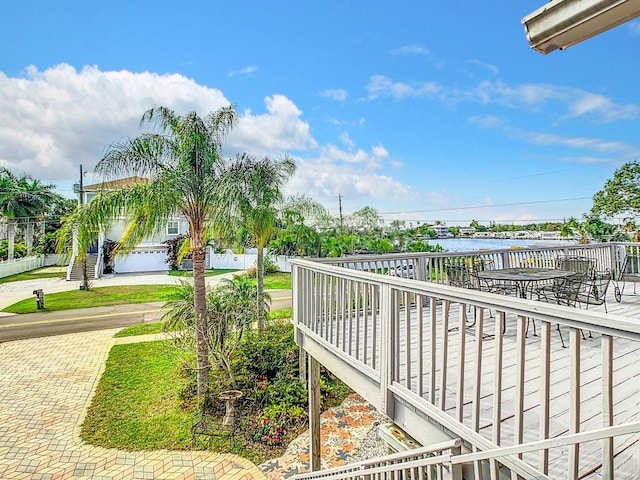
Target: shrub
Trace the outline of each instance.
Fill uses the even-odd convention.
[[[27,247],[23,243],[15,242],[14,245],[14,259],[25,257],[27,252]],[[8,241],[3,239],[0,243],[0,260],[8,260]]]
[[[263,333],[259,334],[255,329],[246,333],[244,341],[240,351],[237,369],[253,380],[258,376],[264,376],[269,380],[273,379],[279,373],[287,372],[296,376],[298,371],[297,358],[298,348],[294,342],[293,327],[288,321],[274,321],[267,326]]]

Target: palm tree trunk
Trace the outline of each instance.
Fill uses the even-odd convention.
[[[205,257],[205,253],[202,241],[198,242],[195,238],[194,244],[191,249],[193,264],[194,294],[194,309],[196,317],[197,370],[197,392],[199,397],[203,399],[207,393],[209,380],[209,363],[207,339],[208,321],[206,306],[206,290],[204,266]]]
[[[265,315],[264,292],[264,242],[258,241],[257,244],[256,274],[257,286],[257,309],[258,329],[259,333],[263,333],[265,326]]]

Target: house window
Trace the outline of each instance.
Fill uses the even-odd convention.
[[[179,222],[177,221],[169,221],[167,224],[167,234],[170,235],[178,235],[179,233]]]

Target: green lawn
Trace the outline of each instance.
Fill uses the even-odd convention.
[[[117,345],[112,348],[94,398],[81,429],[81,436],[83,440],[94,445],[122,448],[128,450],[153,449],[188,449],[190,445],[190,427],[195,417],[194,408],[185,410],[178,393],[187,383],[187,379],[179,376],[174,361],[167,353],[167,347],[160,341],[123,345]]]
[[[163,333],[163,327],[162,329],[163,322],[153,322],[151,323],[145,323],[133,325],[129,326],[118,332],[115,335],[116,338],[152,334]]]
[[[65,278],[66,274],[66,267],[61,267],[56,266],[52,267],[46,267],[25,272],[24,272],[6,277],[0,278],[0,284],[28,280],[34,280],[46,278]]]
[[[177,287],[173,285],[130,285],[124,286],[96,287],[88,291],[74,290],[49,294],[45,293],[45,312],[81,308],[151,302],[164,302],[176,299]],[[1,311],[12,313],[28,313],[43,312],[36,308],[35,298],[28,298],[7,307]]]
[[[290,289],[292,288],[291,281],[291,274],[286,272],[276,272],[278,273],[268,274],[264,276],[264,286],[265,290],[279,290]],[[254,285],[256,281],[255,277],[251,277]]]

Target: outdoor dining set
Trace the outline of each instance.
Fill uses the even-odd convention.
[[[607,294],[610,283],[614,285],[616,301],[620,302],[626,281],[640,281],[640,258],[635,256],[626,257],[620,272],[616,274],[609,269],[599,270],[595,259],[579,256],[558,256],[555,260],[554,268],[514,268],[494,269],[492,264],[478,259],[469,262],[444,265],[448,284],[455,287],[469,288],[491,293],[516,296],[522,298],[572,307],[585,307],[601,305],[607,313]],[[560,333],[563,347],[565,341]]]

